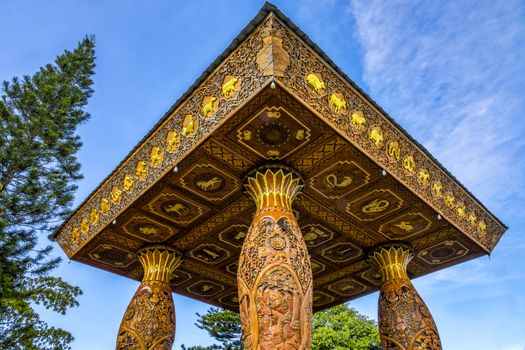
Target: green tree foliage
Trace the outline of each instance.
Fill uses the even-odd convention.
[[[312,327],[312,349],[323,350],[344,350],[348,349],[357,350],[371,350],[380,349],[379,332],[375,322],[360,314],[346,304],[342,304],[315,314]]]
[[[84,109],[93,91],[91,87],[94,64],[94,37],[85,37],[73,51],[66,51],[51,64],[44,66],[34,75],[3,82],[0,100],[0,349],[67,349],[73,338],[69,332],[50,326],[40,318],[32,305],[37,304],[63,314],[70,307],[78,305],[76,298],[82,291],[50,273],[59,263],[60,259],[50,257],[51,246],[38,245],[38,235],[49,233],[69,215],[77,180],[81,178],[80,166],[75,155],[82,143],[76,133],[77,126],[88,119],[89,115]]]
[[[346,304],[342,304],[314,314],[312,332],[312,349],[317,350],[380,350],[380,343],[379,332],[375,322],[360,314]],[[196,326],[207,331],[215,339],[223,345],[213,345],[206,347],[200,346],[188,347],[182,346],[182,350],[242,350],[241,341],[240,315],[230,311],[214,308],[210,308],[205,315],[197,314],[198,318]]]

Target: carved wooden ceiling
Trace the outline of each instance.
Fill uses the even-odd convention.
[[[365,260],[367,248],[388,241],[406,241],[414,247],[415,257],[408,269],[412,278],[489,253],[506,230],[505,226],[495,217],[347,77],[284,15],[270,5],[265,5],[260,13],[226,51],[172,108],[109,177],[99,186],[53,236],[70,258],[141,281],[142,269],[135,256],[138,249],[150,243],[169,243],[184,253],[184,263],[176,272],[172,284],[174,292],[237,311],[236,270],[241,246],[255,211],[255,204],[243,191],[242,175],[266,161],[280,161],[300,172],[305,184],[303,192],[294,202],[294,210],[310,253],[314,279],[314,311],[378,290],[379,276]]]
[[[240,249],[255,212],[255,204],[243,191],[242,176],[250,169],[270,160],[279,160],[291,166],[301,174],[305,183],[303,193],[294,203],[295,212],[310,253],[314,278],[314,309],[320,309],[352,299],[378,289],[379,277],[365,260],[366,249],[383,242],[394,240],[409,241],[418,253],[410,266],[410,273],[414,277],[484,254],[478,245],[461,234],[445,220],[438,220],[436,212],[392,177],[382,175],[382,169],[281,88],[266,87],[182,161],[177,166],[177,172],[169,172],[120,215],[74,257],[78,260],[138,280],[142,278],[142,268],[134,256],[137,249],[149,243],[168,243],[185,252],[184,263],[176,272],[172,284],[174,292],[237,311],[237,292],[236,275]]]

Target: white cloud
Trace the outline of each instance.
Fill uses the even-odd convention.
[[[525,124],[522,114],[525,107],[522,91],[525,91],[525,23],[522,19],[525,11],[525,3],[517,1],[493,2],[489,1],[412,2],[355,0],[347,9],[354,15],[357,25],[357,38],[361,44],[364,61],[364,78],[370,89],[371,95],[398,121],[421,142],[462,182],[494,210],[501,213],[510,200],[525,200],[525,195],[521,189],[525,183],[525,137]]]

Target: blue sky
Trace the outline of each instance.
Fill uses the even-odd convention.
[[[490,258],[485,257],[414,280],[414,284],[430,308],[438,325],[444,347],[448,350],[490,349],[503,350],[525,350],[525,190],[525,118],[525,2],[517,0],[407,1],[348,1],[311,0],[299,2],[274,1],[276,5],[319,45],[345,72],[421,143],[492,211],[510,227]],[[262,5],[263,1],[133,1],[73,0],[27,1],[0,0],[0,81],[34,72],[67,48],[72,49],[85,34],[95,34],[97,39],[97,64],[93,96],[87,107],[93,118],[79,129],[84,145],[78,156],[86,179],[80,181],[76,199],[77,204],[93,190],[253,17]],[[43,312],[44,318],[54,325],[69,329],[76,338],[72,349],[113,349],[121,316],[139,283],[65,259],[56,273],[84,290],[79,307],[71,310],[64,316]],[[204,313],[208,305],[175,295],[177,322],[176,350],[185,345],[210,344],[206,333],[194,327],[195,312]],[[376,293],[350,303],[361,312],[375,319],[377,297]],[[57,246],[53,254],[64,256]]]

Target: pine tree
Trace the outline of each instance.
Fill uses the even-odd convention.
[[[66,51],[51,64],[44,66],[34,75],[3,82],[0,104],[0,349],[68,349],[73,337],[68,331],[52,327],[42,320],[31,305],[37,304],[63,314],[68,308],[79,305],[76,299],[82,291],[50,273],[61,261],[51,255],[51,246],[38,244],[38,238],[50,233],[69,215],[77,181],[82,178],[76,153],[82,145],[76,131],[78,125],[86,121],[90,116],[84,109],[93,91],[91,87],[94,65],[94,37],[85,37],[73,51]]]

